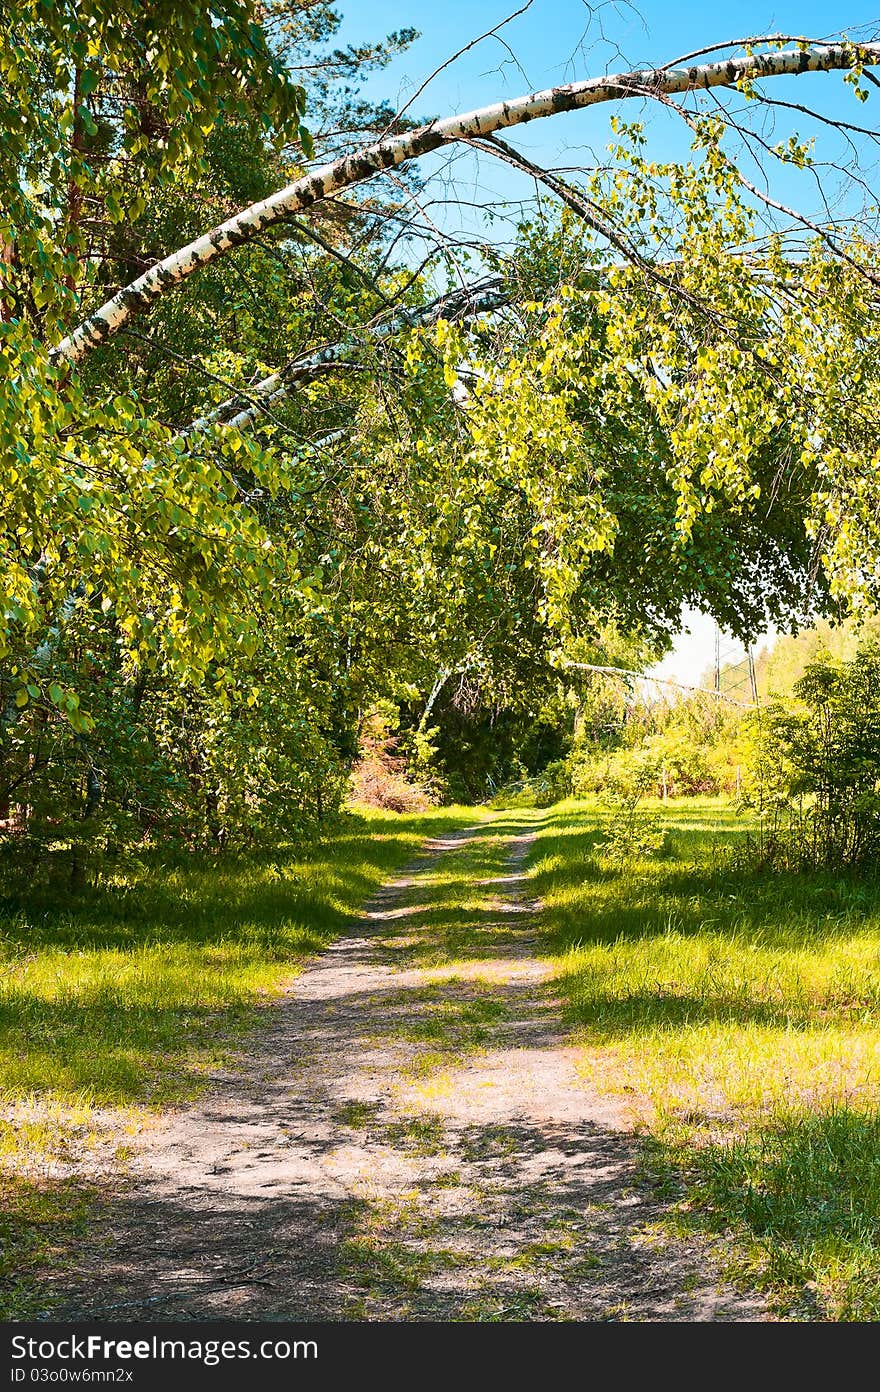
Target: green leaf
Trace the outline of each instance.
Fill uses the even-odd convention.
[[[84,131],[90,136],[98,135],[98,127],[88,107],[84,104],[80,104],[77,109],[77,113],[81,122]]]
[[[305,125],[300,123],[298,127],[298,133],[300,141],[305,157],[310,160],[314,158],[315,152],[313,139],[311,133]]]

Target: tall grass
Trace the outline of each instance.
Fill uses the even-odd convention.
[[[880,881],[848,875],[756,873],[724,854],[748,829],[729,807],[707,800],[692,800],[663,810],[668,833],[666,854],[613,866],[597,853],[604,813],[585,804],[564,806],[539,839],[533,859],[548,941],[583,1049],[583,1068],[599,1086],[620,1093],[650,1137],[654,1164],[686,1175],[688,1220],[738,1234],[740,1258],[751,1276],[761,1278],[785,1309],[839,1318],[875,1319],[880,1306]]]

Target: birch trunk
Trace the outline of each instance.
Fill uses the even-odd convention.
[[[112,297],[52,350],[54,363],[79,361],[155,300],[185,280],[187,276],[232,249],[247,242],[274,225],[376,175],[456,141],[478,138],[525,122],[602,103],[635,97],[672,96],[693,90],[735,86],[740,81],[852,68],[857,60],[851,43],[832,43],[752,55],[676,69],[645,69],[558,86],[434,121],[410,131],[388,137],[312,171],[163,259]],[[880,42],[858,45],[859,59],[872,63],[880,62]]]
[[[503,291],[503,277],[497,276],[446,294],[426,305],[403,308],[391,319],[363,330],[361,334],[328,346],[296,361],[243,390],[240,395],[230,397],[190,424],[179,438],[185,438],[215,423],[241,428],[267,407],[287,396],[293,386],[363,347],[365,341],[380,342],[405,329],[428,326],[443,318],[453,321],[495,311],[509,304],[509,296]],[[245,401],[247,406],[235,411]]]

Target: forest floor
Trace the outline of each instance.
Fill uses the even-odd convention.
[[[58,1249],[40,1284],[46,1313],[55,1319],[752,1320],[770,1317],[762,1299],[724,1281],[717,1242],[681,1225],[682,1186],[646,1172],[626,1092],[598,1086],[584,1071],[583,1050],[571,1039],[570,1005],[560,996],[560,969],[540,946],[537,902],[525,867],[546,814],[519,809],[432,836],[414,861],[370,898],[362,916],[264,1007],[244,1046],[211,1074],[205,1095],[162,1114],[135,1137],[124,1178],[76,1243]]]

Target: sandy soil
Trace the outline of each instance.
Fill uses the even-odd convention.
[[[707,1248],[668,1236],[667,1211],[638,1174],[638,1143],[618,1105],[592,1091],[579,1074],[545,967],[538,959],[522,863],[535,832],[494,823],[430,841],[420,859],[368,904],[360,921],[294,981],[231,1070],[214,1078],[208,1096],[144,1134],[127,1179],[86,1251],[48,1278],[53,1318],[166,1319],[754,1320],[768,1318],[760,1302],[723,1284]],[[477,836],[506,836],[510,843],[506,873],[482,884],[485,907],[474,926],[474,952],[455,967],[431,965],[431,921],[422,893],[443,856]]]

